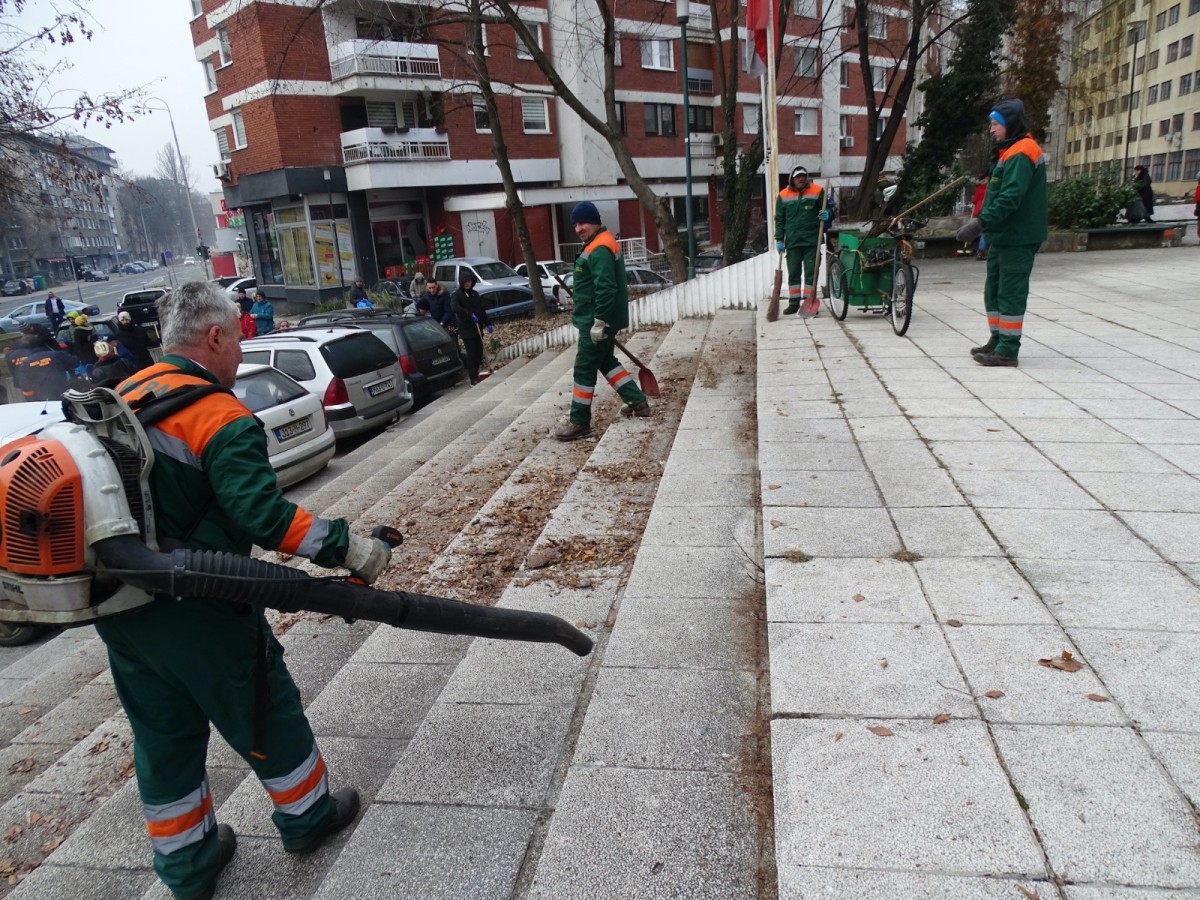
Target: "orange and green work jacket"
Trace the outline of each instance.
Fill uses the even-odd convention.
[[[254,545],[305,557],[326,568],[337,566],[348,544],[348,523],[343,519],[319,519],[282,496],[269,460],[264,432],[249,410],[230,394],[216,392],[153,424],[146,431],[156,457],[150,480],[158,536],[193,547],[249,556]],[[215,384],[218,380],[203,367],[181,356],[167,355],[158,363],[133,375],[117,388],[128,403],[153,392],[158,396],[187,385]]]
[[[1047,185],[1045,161],[1041,147],[1027,134],[1012,141],[1000,144],[999,158],[990,178],[983,206],[979,216],[988,245],[997,247],[1034,244],[1039,246],[1047,237]]]
[[[594,319],[599,318],[608,324],[610,335],[628,327],[628,283],[623,256],[619,246],[611,233],[602,227],[581,251],[575,262],[572,288],[573,296],[573,323],[578,329],[586,331],[592,327]]]
[[[818,244],[819,214],[824,204],[824,189],[810,181],[801,192],[795,191],[790,185],[782,190],[777,197],[775,212],[775,236],[777,241],[782,241],[789,248],[804,246],[814,247]]]

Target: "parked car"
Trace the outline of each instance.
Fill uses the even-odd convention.
[[[293,379],[271,366],[243,363],[238,369],[233,393],[258,418],[266,435],[269,458],[276,475],[278,486],[282,488],[296,483],[323,469],[335,454],[335,434],[328,424],[321,400]]]
[[[196,259],[191,255],[185,257],[183,261],[183,265],[196,265]]]
[[[49,328],[51,322],[45,313],[45,302],[43,298],[35,301],[25,303],[15,308],[0,318],[0,333],[17,332],[27,325],[34,324],[40,324]],[[84,304],[63,298],[64,307],[68,311],[73,309],[91,317],[99,314],[99,308],[93,304]]]
[[[93,341],[120,342],[117,333],[117,313],[104,316],[90,314],[88,323],[92,328],[92,335]],[[160,347],[160,338],[157,321],[141,326],[146,335],[148,348]],[[55,335],[55,339],[62,344],[68,343],[70,325],[65,321],[59,328]]]
[[[358,327],[373,333],[393,350],[410,385],[415,399],[422,400],[437,392],[453,386],[466,377],[465,367],[459,356],[456,340],[432,318],[408,316],[384,309],[351,309],[310,315],[301,319],[293,330],[333,325]]]
[[[628,291],[630,297],[641,296],[659,291],[673,286],[673,282],[668,278],[644,267],[633,266],[626,268]]]
[[[225,285],[225,289],[231,299],[236,299],[239,290],[244,288],[252,298],[257,287],[256,277],[250,277],[240,276],[235,278],[227,285]]]
[[[4,296],[23,296],[29,292],[29,288],[27,282],[23,279],[12,279],[4,282],[0,292]]]
[[[459,285],[461,278],[468,274],[474,275],[477,287],[486,286],[528,286],[528,278],[520,275],[505,263],[493,258],[483,257],[462,257],[438,261],[434,268],[433,278],[445,284],[448,289],[452,291]]]
[[[695,256],[695,269],[697,274],[708,274],[724,267],[723,251],[719,248],[703,251]],[[740,261],[754,258],[757,254],[753,249],[745,248],[740,253]]]
[[[569,280],[573,273],[573,265],[560,260],[546,260],[535,263],[535,271],[542,284],[543,291],[550,294],[558,290],[560,286],[558,278],[560,278],[570,284]],[[523,277],[528,275],[525,263],[520,263],[514,270]]]
[[[271,365],[293,378],[321,400],[332,429],[338,438],[359,434],[394,421],[413,404],[411,389],[392,350],[375,335],[357,328],[331,327],[325,329],[281,332],[242,341],[245,364]]]
[[[125,274],[145,274],[146,268],[141,263],[135,262],[128,262],[121,267],[121,271]]]
[[[86,269],[81,269],[79,273],[79,279],[85,281],[90,282],[109,281],[109,275],[100,271],[95,269],[88,268]]]
[[[130,312],[133,322],[139,324],[158,323],[157,301],[168,292],[165,288],[147,288],[125,293],[117,308],[119,312],[124,310]]]
[[[505,319],[532,316],[534,311],[532,291],[526,286],[512,285],[486,285],[476,289],[483,301],[490,320],[497,321]]]

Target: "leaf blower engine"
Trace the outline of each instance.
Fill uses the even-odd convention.
[[[66,420],[0,447],[0,622],[73,626],[128,612],[162,597],[220,599],[289,612],[306,610],[423,631],[560,644],[582,657],[591,651],[593,640],[565,621],[549,614],[470,604],[445,598],[372,588],[353,578],[313,577],[297,569],[228,553],[187,549],[159,550],[148,478],[155,460],[144,428],[181,405],[156,413],[152,404],[134,413],[118,394],[99,387],[85,392],[67,391],[62,402]],[[392,529],[376,529],[375,535],[397,546],[402,537]]]

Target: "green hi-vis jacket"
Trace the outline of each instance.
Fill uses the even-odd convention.
[[[572,290],[573,296],[573,325],[582,330],[589,330],[597,317],[607,323],[611,334],[628,327],[628,285],[623,255],[613,235],[603,227],[580,252],[575,262]]]
[[[824,204],[824,189],[810,181],[802,192],[795,191],[790,185],[782,190],[778,195],[775,210],[775,235],[777,241],[783,241],[788,248],[804,246],[816,246],[818,242],[819,214]]]
[[[994,246],[1041,244],[1047,237],[1047,184],[1045,158],[1039,146],[1028,134],[1001,148],[998,161],[990,178],[984,203],[979,215],[988,244]]]
[[[264,432],[249,410],[231,394],[214,393],[151,425],[146,431],[155,455],[151,484],[158,537],[183,541],[190,547],[249,555],[253,545],[305,557],[326,568],[339,565],[337,555],[348,545],[348,524],[344,519],[328,520],[316,517],[283,497],[270,464]],[[162,361],[131,376],[116,389],[129,402],[152,393],[161,396],[185,386],[217,383],[214,375],[190,359],[168,354]]]

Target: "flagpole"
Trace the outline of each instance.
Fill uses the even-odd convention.
[[[779,192],[778,169],[778,125],[776,95],[776,65],[775,61],[777,0],[765,0],[767,8],[767,69],[764,82],[765,88],[764,108],[766,115],[766,133],[764,137],[767,158],[766,209],[768,248],[773,249],[775,244],[774,225],[775,200]]]

